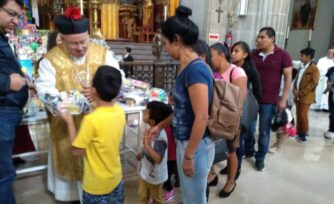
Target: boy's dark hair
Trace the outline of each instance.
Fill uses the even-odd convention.
[[[313,48],[309,47],[306,48],[301,50],[300,53],[301,54],[308,56],[312,57],[311,58],[312,60],[315,54],[315,50]]]
[[[328,50],[333,49],[334,49],[334,41],[330,46],[329,44]]]
[[[111,66],[103,65],[98,68],[94,76],[93,81],[93,86],[96,90],[99,96],[103,101],[107,101],[109,102],[115,98],[118,94],[120,90],[120,88],[122,84],[122,77],[120,71],[115,68]]]
[[[171,115],[173,111],[172,110],[170,106],[162,102],[157,101],[153,101],[148,103],[146,108],[149,110],[150,119],[154,120],[156,124],[157,124],[162,121],[166,118]]]
[[[199,39],[192,47],[195,52],[199,55],[203,55],[204,53],[206,62],[210,67],[210,68],[212,67],[211,60],[211,56],[210,49],[207,43],[203,40]]]
[[[210,46],[212,47],[209,48],[217,50],[219,54],[224,54],[225,57],[228,62],[231,62],[231,59],[230,52],[227,46],[226,45],[226,44],[219,42],[220,43],[216,43]]]
[[[129,53],[133,50],[129,47],[125,47],[125,50]]]
[[[168,42],[174,42],[175,38],[176,40],[176,35],[180,36],[181,40],[184,45],[191,46],[196,43],[198,38],[199,32],[198,26],[192,21],[188,18],[192,13],[192,10],[184,6],[179,6],[176,11],[176,15],[169,18],[161,25],[162,34],[170,41]]]
[[[6,5],[9,1],[15,1],[22,9],[24,5],[24,4],[23,0],[0,0],[0,8],[1,8]]]

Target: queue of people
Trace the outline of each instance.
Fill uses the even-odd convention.
[[[246,42],[240,41],[234,44],[231,50],[223,43],[216,43],[209,47],[205,43],[198,47],[199,28],[189,17],[193,13],[188,7],[180,6],[176,11],[176,15],[169,18],[161,25],[161,41],[164,48],[173,59],[179,62],[180,69],[171,94],[172,101],[169,105],[159,102],[151,102],[147,104],[143,120],[149,127],[145,132],[143,139],[143,150],[137,157],[141,164],[138,194],[138,203],[162,203],[174,197],[175,193],[170,183],[171,171],[176,175],[181,189],[183,204],[206,204],[209,198],[208,191],[208,183],[218,179],[212,168],[215,158],[215,142],[207,128],[210,105],[213,99],[214,80],[224,80],[239,88],[241,97],[245,101],[248,90],[252,92],[259,104],[259,115],[250,122],[248,130],[242,130],[232,139],[226,140],[228,152],[227,166],[219,172],[228,175],[225,185],[218,194],[222,198],[230,196],[236,187],[236,181],[241,173],[242,159],[246,157],[255,157],[254,167],[259,171],[265,170],[265,159],[269,149],[272,120],[279,113],[285,111],[292,81],[292,63],[290,55],[275,44],[275,30],[270,27],[263,27],[259,32],[257,38],[257,49],[252,53]],[[90,102],[95,104],[92,112],[72,117],[66,109],[59,109],[56,116],[49,115],[51,133],[48,166],[48,187],[58,201],[79,201],[86,204],[97,203],[111,203],[116,204],[124,202],[124,184],[119,149],[126,123],[124,111],[115,102],[121,87],[124,74],[116,60],[106,48],[90,42],[88,32],[89,22],[87,18],[70,16],[71,12],[55,17],[55,24],[59,32],[55,37],[54,44],[39,63],[38,74],[35,85],[27,81],[8,42],[5,34],[13,31],[21,13],[22,1],[14,0],[0,3],[0,97],[0,129],[5,130],[0,132],[0,203],[12,204],[16,202],[11,188],[16,175],[11,159],[15,128],[22,120],[22,109],[28,98],[28,90],[36,89],[38,97],[42,98],[47,94],[57,94],[62,91],[79,90]],[[311,104],[315,102],[315,94],[320,75],[318,68],[312,61],[315,52],[311,47],[300,51],[302,65],[293,84],[293,90],[297,112],[297,142],[306,143],[308,139],[308,112]],[[329,94],[330,126],[326,136],[330,139],[334,134],[334,66],[326,74],[327,79],[326,90]],[[254,135],[256,129],[257,119],[259,124],[259,138],[256,152]],[[277,126],[286,134],[285,124],[292,122],[291,117]],[[86,78],[80,73],[88,68],[90,78]],[[175,148],[169,147],[175,141]],[[174,158],[169,158],[169,154],[174,154]],[[132,51],[126,48],[128,54]]]

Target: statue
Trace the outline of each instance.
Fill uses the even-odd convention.
[[[153,29],[154,21],[154,6],[152,2],[152,0],[145,0],[144,4],[143,5],[142,13],[143,25],[145,27],[152,27]]]
[[[152,54],[158,59],[156,60],[160,60],[161,54],[163,47],[161,41],[161,29],[158,29],[157,31],[158,33],[154,35],[152,49]]]

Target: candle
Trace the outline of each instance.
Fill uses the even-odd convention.
[[[290,26],[288,26],[287,29],[286,35],[286,39],[290,38],[289,37]]]
[[[83,0],[80,0],[80,14],[83,15]]]
[[[311,41],[312,35],[312,30],[310,28],[308,41]]]

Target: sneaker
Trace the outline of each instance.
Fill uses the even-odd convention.
[[[295,137],[298,142],[304,144],[308,142],[308,140],[306,136],[303,136],[299,135]]]
[[[258,159],[255,163],[255,166],[258,171],[264,171],[265,170],[265,166],[264,161],[260,161]]]
[[[175,199],[176,194],[174,190],[172,190],[168,192],[165,192],[163,196],[164,202],[166,202],[172,200],[174,197]]]
[[[327,139],[334,139],[334,132],[328,131],[326,133],[325,131],[324,137]]]
[[[245,158],[250,158],[254,157],[254,153],[248,153],[244,154],[242,158],[244,159]]]

